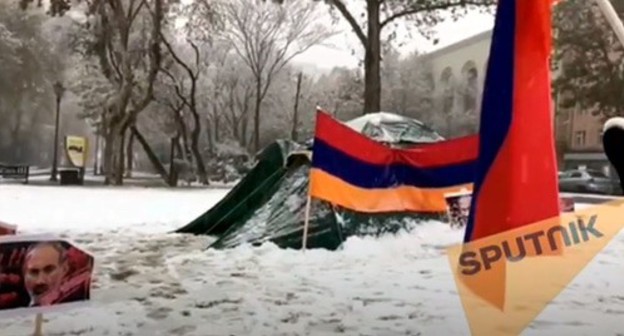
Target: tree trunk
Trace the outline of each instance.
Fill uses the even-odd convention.
[[[123,182],[125,170],[125,144],[127,132],[127,128],[124,124],[119,127],[118,139],[120,140],[117,143],[118,145],[115,150],[116,154],[116,158],[115,163],[116,161],[115,172],[115,185],[123,185]]]
[[[105,185],[110,185],[114,181],[115,155],[115,150],[114,152],[116,136],[111,126],[108,126],[105,132],[105,144],[103,162],[103,166],[105,178]]]
[[[292,141],[296,142],[298,138],[297,130],[299,121],[298,118],[298,111],[300,95],[301,86],[302,78],[303,75],[301,71],[298,75],[297,80],[296,92],[294,108],[293,115],[293,120],[291,133],[291,137]]]
[[[241,146],[248,149],[248,129],[249,117],[246,113],[242,118],[241,123],[241,133],[240,140]]]
[[[128,141],[126,151],[126,172],[125,176],[128,178],[132,177],[133,164],[134,160],[134,153],[133,149],[134,145],[134,133],[130,132],[129,131],[128,137]]]
[[[381,29],[380,16],[380,2],[377,0],[367,0],[368,30],[367,38],[368,45],[365,49],[365,58],[364,62],[365,72],[364,114],[369,113],[381,111],[381,80],[380,76],[381,48],[380,33]]]
[[[174,150],[175,156],[179,159],[186,161],[187,159],[186,155],[185,157],[185,152],[182,145],[181,144],[181,137],[182,136],[178,135],[173,139],[175,139],[174,144]]]
[[[136,127],[137,126],[131,126],[131,132],[135,135],[136,139],[141,145],[153,166],[164,181],[169,185],[169,175],[163,164],[159,161],[158,157],[151,148],[146,140]]]
[[[199,149],[199,142],[201,127],[200,116],[198,112],[191,108],[191,113],[193,117],[194,121],[194,125],[193,129],[191,133],[191,150],[195,159],[196,166],[200,181],[204,186],[209,184],[206,167]]]
[[[215,143],[219,143],[220,141],[220,117],[215,112],[214,119],[214,131]]]
[[[261,96],[262,82],[261,78],[256,78],[256,95],[254,115],[254,154],[258,152],[260,148],[260,116],[261,102],[262,98]]]
[[[232,118],[230,120],[230,126],[232,130],[232,135],[234,139],[240,143],[241,143],[240,129],[239,125],[241,120],[239,119],[241,118],[236,118],[236,114],[232,114]]]
[[[193,156],[191,151],[190,149],[190,145],[187,136],[182,136],[180,142],[179,140],[181,154],[183,159],[192,163],[193,165],[194,161]]]
[[[174,111],[174,116],[178,126],[179,133],[179,137],[182,140],[177,142],[181,144],[182,148],[180,148],[179,152],[182,156],[183,160],[192,161],[192,155],[190,151],[190,147],[188,143],[188,132],[186,124],[183,117],[179,111]]]
[[[213,103],[212,104],[213,115],[212,119],[213,125],[213,139],[215,144],[218,144],[220,140],[220,132],[219,128],[220,124],[220,119],[219,114],[218,105],[216,102],[218,98],[218,94],[215,93],[214,99],[215,99]]]
[[[206,138],[208,143],[208,147],[209,153],[213,154],[215,150],[213,138],[213,132],[211,128],[212,126],[211,119],[207,117],[206,122]]]
[[[100,132],[101,126],[98,126],[95,135],[95,141],[94,160],[93,173],[96,177],[99,173],[99,161],[100,155],[99,157],[101,140]]]
[[[23,147],[21,136],[21,128],[23,121],[23,117],[27,114],[23,113],[17,113],[17,120],[14,126],[11,131],[11,143],[9,147],[13,149],[10,161],[15,162],[22,162],[21,154],[21,150]],[[15,107],[16,109],[19,107]]]
[[[176,169],[175,161],[176,151],[176,144],[180,144],[178,143],[179,137],[179,135],[176,135],[176,136],[170,139],[170,144],[169,167],[170,167],[169,174],[169,185],[172,186],[177,186],[178,184],[178,177],[179,175],[177,170]]]

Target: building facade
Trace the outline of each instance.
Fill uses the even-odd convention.
[[[559,108],[556,121],[557,125],[557,140],[565,150],[563,154],[563,165],[562,169],[574,169],[580,167],[584,167],[603,170],[606,174],[611,174],[608,161],[603,149],[602,142],[602,131],[603,121],[601,117],[593,114],[590,111],[582,109],[577,106],[567,109]]]
[[[435,126],[441,130],[448,137],[454,137],[466,135],[477,132],[478,127],[481,99],[490,47],[491,31],[486,31],[430,53],[425,56],[431,68],[434,85],[434,100],[436,108],[444,117],[438,118]]]
[[[436,106],[436,110],[445,116],[435,126],[446,132],[447,136],[454,137],[474,133],[478,130],[478,124],[481,99],[489,55],[492,32],[486,31],[430,53],[425,56],[432,68],[434,83],[434,99],[441,103]],[[599,169],[611,175],[608,161],[602,149],[602,119],[588,111],[583,110],[577,107],[565,109],[558,107],[559,96],[553,101],[555,114],[554,124],[558,156],[558,164],[560,170],[583,168]],[[464,123],[460,128],[454,126],[458,123]],[[475,98],[467,98],[471,93]]]

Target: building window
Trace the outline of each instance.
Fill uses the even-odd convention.
[[[586,131],[578,131],[576,132],[575,133],[575,142],[576,146],[584,146],[586,141]]]
[[[598,135],[598,144],[602,144],[602,139],[603,133],[602,135],[602,131],[601,129],[597,131]]]

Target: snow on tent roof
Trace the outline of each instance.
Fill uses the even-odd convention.
[[[345,122],[347,126],[377,141],[394,144],[399,143],[429,143],[444,140],[444,138],[428,126],[418,120],[387,112],[376,112],[367,114],[361,117]]]

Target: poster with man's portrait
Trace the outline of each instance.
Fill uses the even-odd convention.
[[[447,205],[450,227],[457,229],[464,228],[466,225],[469,217],[471,205],[471,192],[459,192],[445,195]]]
[[[90,300],[90,293],[93,268],[93,257],[66,241],[55,237],[45,236],[6,236],[0,237],[0,315],[8,312],[15,313],[15,309],[45,311],[70,303],[78,303]]]
[[[17,226],[13,225],[0,221],[0,236],[9,235],[15,235],[17,231]]]

